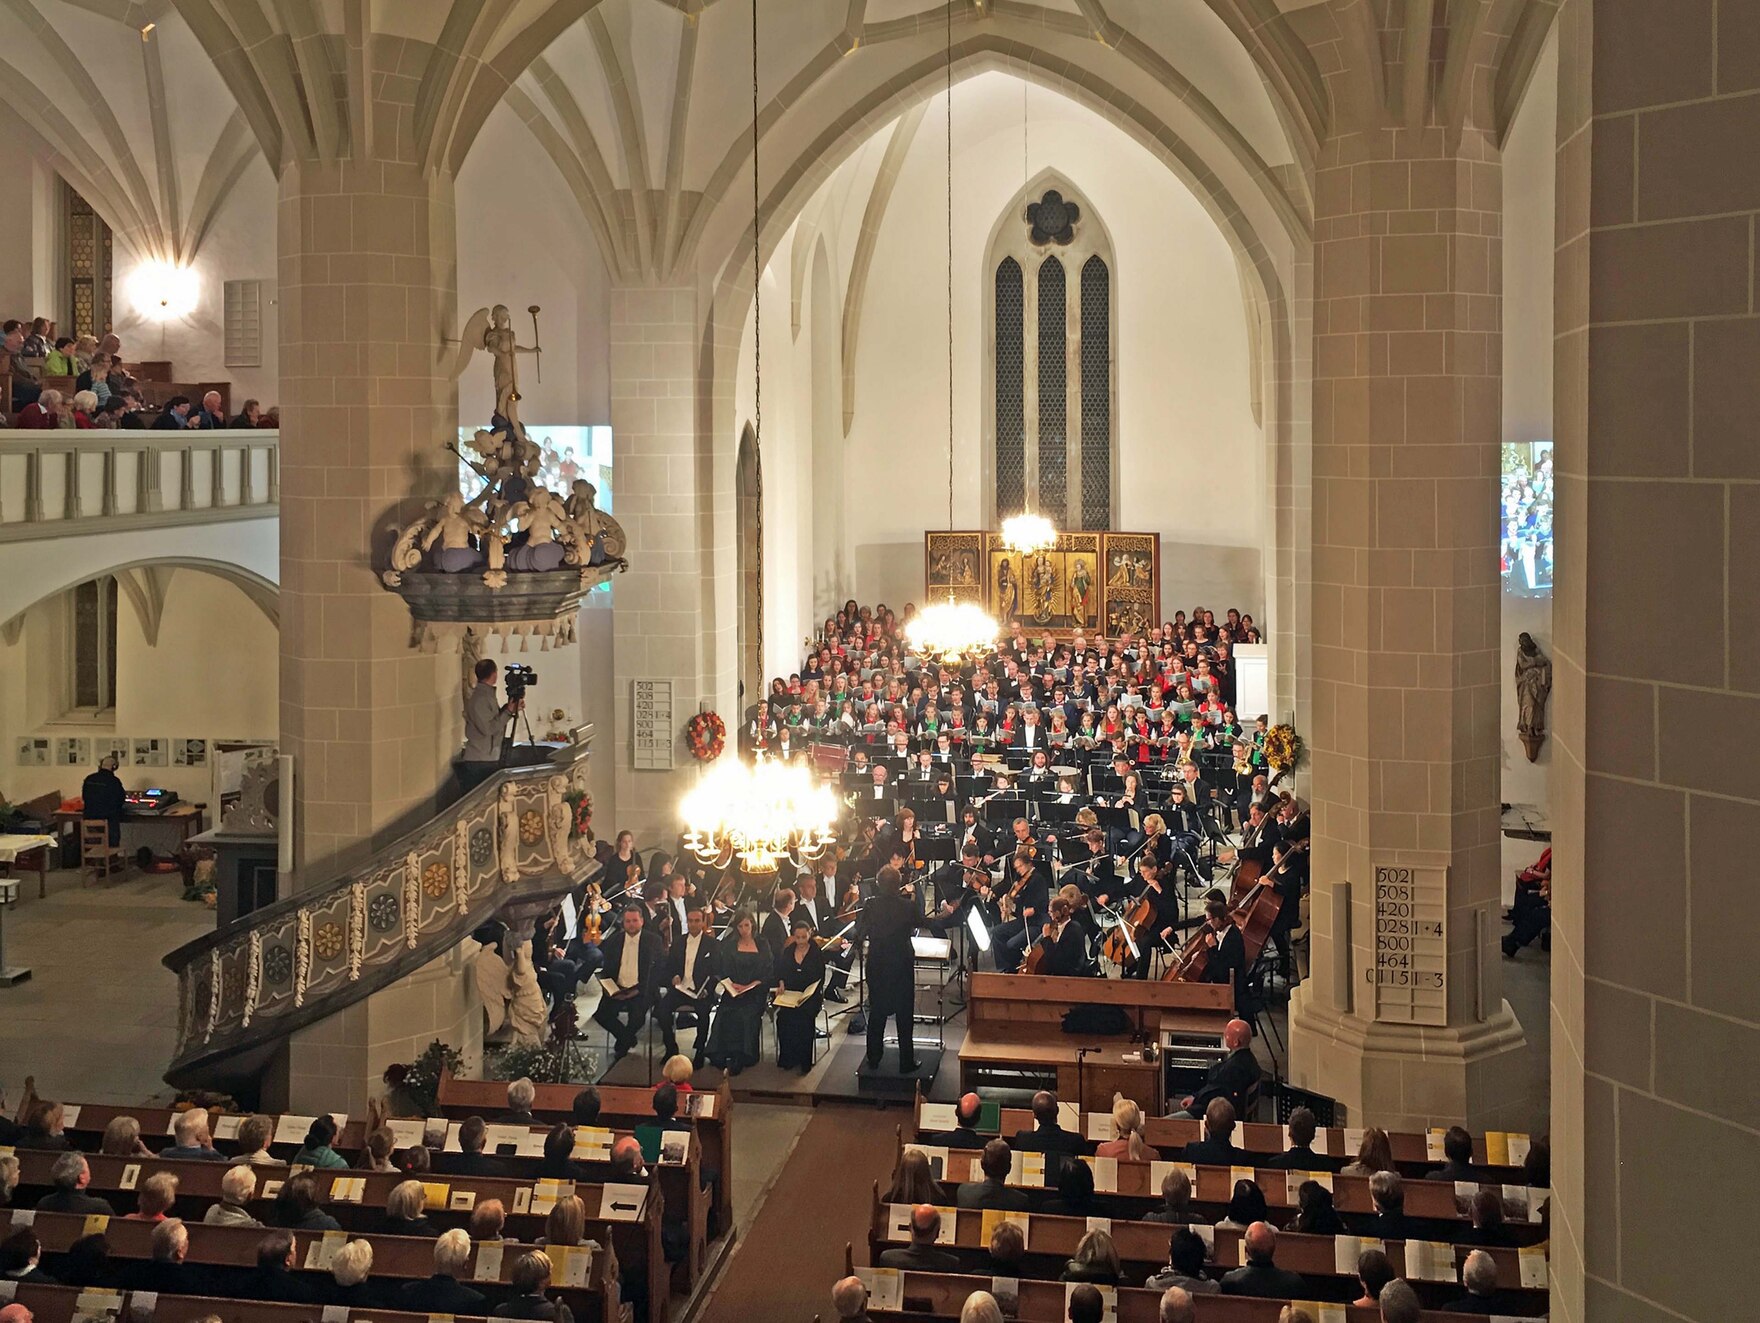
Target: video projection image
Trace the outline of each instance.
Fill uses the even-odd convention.
[[[1546,440],[1502,445],[1501,519],[1500,523],[1502,575],[1505,593],[1534,597],[1550,595],[1553,575],[1553,442]]]
[[[595,503],[602,512],[614,513],[612,478],[612,428],[607,425],[556,425],[529,423],[525,425],[527,435],[540,446],[540,466],[535,482],[565,500],[571,495],[575,481],[584,480],[596,487]],[[471,494],[480,488],[481,480],[461,457],[460,474],[462,489]],[[460,426],[459,450],[469,456],[469,443],[477,428]],[[610,594],[609,582],[596,585],[591,592]]]

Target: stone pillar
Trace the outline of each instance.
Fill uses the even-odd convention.
[[[1760,1178],[1760,1111],[1753,1067],[1760,1044],[1760,982],[1754,977],[1752,847],[1760,835],[1760,767],[1753,748],[1760,707],[1760,622],[1754,579],[1760,552],[1760,459],[1753,435],[1760,408],[1760,333],[1753,256],[1760,195],[1753,148],[1760,131],[1760,22],[1752,5],[1687,0],[1665,6],[1568,0],[1560,14],[1555,307],[1556,527],[1553,815],[1556,826],[1552,974],[1552,1316],[1561,1319],[1722,1319],[1745,1311],[1739,1271],[1754,1243],[1751,1225],[1707,1210],[1733,1207]],[[1659,639],[1634,639],[1634,617],[1667,622]],[[1691,1227],[1690,1249],[1672,1229]]]
[[[1501,993],[1498,938],[1499,858],[1498,620],[1500,167],[1494,142],[1473,129],[1451,145],[1440,130],[1375,129],[1336,136],[1324,145],[1317,174],[1314,297],[1312,656],[1311,783],[1313,787],[1312,977],[1296,992],[1289,1014],[1293,1082],[1339,1098],[1352,1120],[1408,1129],[1462,1119],[1479,1128],[1528,1113],[1507,1084],[1522,1034]],[[1418,1022],[1376,987],[1375,886],[1378,867],[1402,867],[1435,886],[1445,918],[1445,994],[1430,1023]]]
[[[329,163],[291,162],[280,173],[279,264],[281,559],[281,748],[295,757],[299,876],[320,881],[431,814],[463,734],[458,656],[413,647],[410,612],[376,577],[391,527],[452,483],[453,459],[439,447],[456,436],[456,387],[441,364],[443,328],[456,325],[456,242],[452,179],[408,164],[370,159]]]
[[[737,436],[729,435],[717,447],[704,420],[709,411],[698,370],[703,334],[699,296],[692,286],[629,286],[613,290],[611,305],[611,409],[614,444],[613,512],[628,533],[631,569],[613,580],[615,729],[613,748],[597,748],[595,762],[608,756],[613,768],[615,818],[605,817],[605,827],[633,830],[642,849],[675,845],[678,800],[695,780],[695,768],[682,735],[685,722],[702,707],[718,711],[728,724],[730,749],[740,715],[734,708],[736,568],[732,539],[717,532],[732,525]],[[638,769],[632,735],[635,681],[670,681],[672,771]]]

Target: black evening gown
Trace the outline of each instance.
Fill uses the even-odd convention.
[[[820,987],[797,1008],[777,1007],[776,1014],[778,1049],[778,1066],[784,1069],[807,1069],[812,1063],[815,1027],[820,1007],[826,964],[816,944],[808,949],[803,959],[797,963],[792,949],[784,952],[779,962],[780,982],[785,990],[801,991],[817,983]]]
[[[739,951],[735,942],[729,941],[723,946],[720,966],[724,979],[737,984],[755,982],[757,986],[741,996],[722,995],[717,1003],[707,1056],[716,1064],[729,1069],[741,1069],[756,1064],[759,1059],[762,1020],[773,978],[770,955],[760,938],[756,952]]]

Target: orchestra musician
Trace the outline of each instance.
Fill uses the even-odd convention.
[[[1026,949],[1041,925],[1048,910],[1050,887],[1049,871],[1030,844],[1012,856],[1009,875],[1006,879],[1003,920],[993,940],[993,948],[998,970],[1008,973],[1016,972],[1025,958]]]
[[[1044,953],[1035,972],[1049,976],[1080,977],[1093,973],[1086,939],[1079,925],[1073,921],[1073,907],[1071,899],[1060,892],[1048,902],[1048,921],[1041,928],[1038,943]]]
[[[805,918],[816,937],[829,940],[820,942],[826,964],[823,996],[825,1000],[840,1004],[846,1001],[843,990],[855,952],[847,938],[837,936],[852,920],[852,916],[841,915],[831,903],[820,896],[820,874],[804,871],[796,880],[797,896],[793,917],[796,921]],[[829,867],[828,891],[835,891],[835,856],[828,854],[818,862],[822,871]]]
[[[693,904],[687,909],[683,940],[675,941],[661,968],[661,992],[655,1003],[654,1017],[661,1028],[666,1057],[677,1055],[676,1018],[679,1011],[689,1009],[695,1014],[697,1029],[694,1065],[700,1068],[704,1063],[709,1032],[710,1010],[717,980],[716,943],[710,928],[708,912],[700,905]]]
[[[1132,901],[1148,901],[1148,915],[1132,934],[1138,951],[1125,971],[1127,977],[1142,980],[1148,977],[1155,952],[1169,945],[1180,921],[1178,898],[1163,886],[1163,877],[1172,877],[1172,870],[1146,851],[1138,859],[1138,882]]]
[[[1237,1012],[1246,1015],[1250,999],[1246,984],[1247,969],[1243,934],[1230,915],[1227,902],[1218,895],[1206,902],[1206,919],[1214,936],[1215,948],[1210,955],[1205,970],[1203,982],[1216,984],[1227,983],[1233,985]]]

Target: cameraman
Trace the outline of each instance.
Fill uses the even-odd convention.
[[[465,700],[466,741],[458,767],[459,780],[465,792],[473,789],[494,774],[502,765],[502,753],[508,718],[523,709],[523,699],[502,704],[495,693],[499,670],[494,660],[486,658],[476,662],[475,673],[477,683]]]

